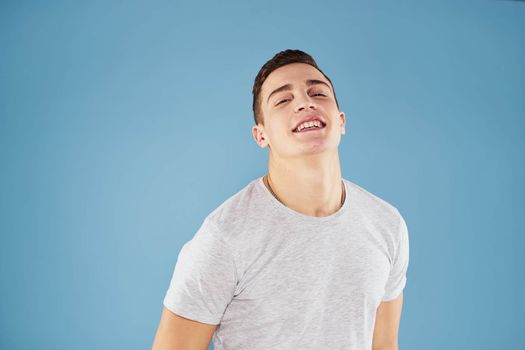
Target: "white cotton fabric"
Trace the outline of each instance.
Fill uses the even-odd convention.
[[[163,302],[165,307],[182,317],[218,326],[212,338],[216,350],[321,349],[341,349],[356,350],[371,349],[376,310],[381,302],[391,300],[399,296],[405,286],[409,257],[409,241],[406,223],[396,208],[349,180],[343,179],[346,190],[346,198],[342,207],[330,216],[316,217],[305,215],[288,208],[272,196],[260,177],[229,198],[207,216],[193,238],[184,244],[179,253],[170,283]]]

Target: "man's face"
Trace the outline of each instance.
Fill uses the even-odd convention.
[[[325,152],[332,152],[337,149],[345,123],[345,113],[338,110],[330,82],[317,69],[310,65],[302,63],[292,63],[279,68],[272,72],[267,78],[261,87],[261,109],[265,126],[259,125],[253,127],[253,135],[257,143],[263,147],[269,146],[274,155],[280,157],[297,157]],[[322,121],[321,128],[304,129],[298,132],[295,128],[305,117],[317,117]]]

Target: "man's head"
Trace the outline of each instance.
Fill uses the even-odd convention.
[[[261,109],[261,95],[262,85],[271,73],[277,69],[288,64],[295,63],[302,63],[311,65],[321,73],[331,85],[335,101],[338,108],[339,108],[338,102],[330,78],[324,74],[315,61],[314,58],[305,52],[300,50],[295,50],[290,49],[279,52],[275,55],[262,66],[255,79],[252,91],[253,98],[252,107],[255,125],[259,124],[264,125],[264,118]]]
[[[328,149],[336,150],[340,141],[340,135],[344,133],[345,119],[344,112],[340,112],[338,104],[331,81],[319,68],[313,58],[305,52],[298,50],[286,50],[277,54],[267,62],[263,66],[255,79],[253,90],[253,108],[255,125],[252,130],[254,138],[261,147],[269,146],[274,155],[285,157],[297,156],[314,153],[319,153]],[[320,128],[297,130],[296,127],[307,118],[320,120]]]

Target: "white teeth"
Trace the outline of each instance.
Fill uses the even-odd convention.
[[[300,131],[305,128],[316,127],[320,128],[322,125],[320,121],[318,120],[313,120],[315,121],[305,122],[298,126],[296,130],[299,132]]]

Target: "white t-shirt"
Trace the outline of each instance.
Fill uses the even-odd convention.
[[[409,243],[406,222],[395,207],[350,181],[343,179],[346,190],[346,201],[337,212],[325,217],[314,217],[297,212],[278,201],[266,187],[261,176],[229,198],[207,216],[193,238],[184,244],[179,253],[171,281],[163,302],[164,306],[180,316],[208,324],[219,324],[212,339],[216,350],[321,349],[343,349],[356,350],[371,349],[376,310],[381,302],[391,300],[399,296],[406,284],[406,274],[409,261]]]

